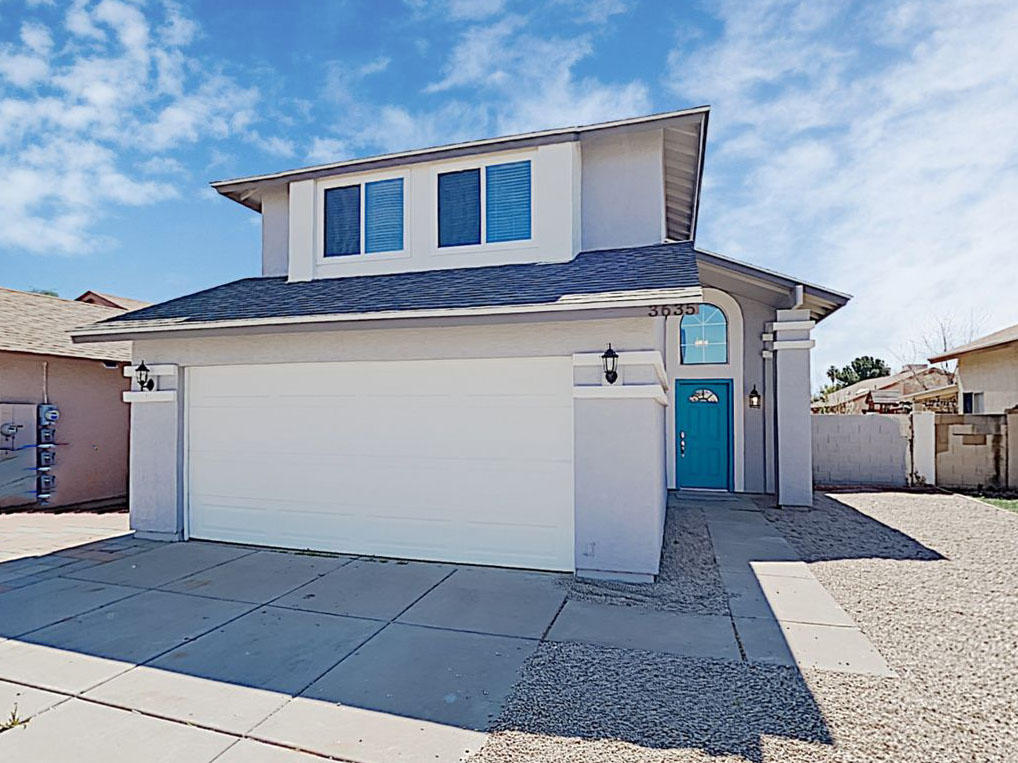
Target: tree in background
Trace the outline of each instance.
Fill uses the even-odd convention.
[[[891,370],[889,366],[884,360],[871,356],[859,356],[840,369],[832,365],[825,373],[832,383],[821,390],[821,395],[825,396],[835,391],[851,385],[863,380],[891,375]]]
[[[50,289],[31,288],[30,291],[32,293],[56,297],[60,297],[57,291]]]

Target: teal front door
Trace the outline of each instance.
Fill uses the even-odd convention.
[[[676,380],[675,388],[676,402],[676,479],[677,487],[732,490],[732,416],[730,380]]]

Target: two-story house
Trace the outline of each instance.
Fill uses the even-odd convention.
[[[384,556],[573,571],[585,576],[644,581],[658,573],[667,488],[772,493],[780,505],[811,504],[810,333],[815,324],[847,302],[844,294],[695,248],[708,111],[704,108],[462,143],[213,183],[215,190],[262,215],[262,274],[126,314],[76,331],[75,342],[133,340],[135,364],[146,368],[132,393],[131,525],[146,538],[196,538]]]

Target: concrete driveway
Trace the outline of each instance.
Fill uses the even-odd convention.
[[[299,759],[298,749],[355,760],[455,760],[478,749],[528,657],[549,629],[566,599],[566,576],[497,569],[283,552],[212,543],[155,544],[126,537],[9,563],[0,601],[0,714],[18,704],[17,715],[32,722],[0,735],[0,753],[9,759],[75,758],[94,749],[96,760],[110,760],[110,748],[101,742],[116,733],[118,759],[210,760]]]
[[[0,716],[29,723],[0,733],[0,759],[281,761],[329,758],[357,761],[461,760],[481,750],[538,649],[560,642],[630,654],[672,656],[714,665],[808,668],[888,675],[887,664],[748,498],[717,502],[682,516],[709,516],[708,524],[667,539],[661,581],[653,587],[579,584],[568,575],[455,565],[280,551],[206,542],[163,544],[139,540],[111,526],[105,540],[74,545],[75,540],[95,538],[76,523],[62,537],[50,528],[40,546],[39,532],[4,533],[8,559],[0,564]],[[9,538],[33,550],[19,559]],[[670,522],[669,534],[683,532],[682,522]],[[711,499],[689,497],[688,506]]]

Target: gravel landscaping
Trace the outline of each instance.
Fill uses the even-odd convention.
[[[642,606],[660,610],[692,614],[729,615],[727,599],[716,565],[703,510],[698,506],[682,506],[673,494],[669,499],[663,544],[661,570],[657,583],[652,586],[599,581],[591,582],[572,579],[568,582],[569,598],[625,606]]]
[[[847,493],[819,496],[813,512],[766,511],[766,516],[808,562],[812,572],[852,617],[896,672],[894,679],[698,659],[571,644],[542,644],[530,661],[491,738],[473,761],[730,761],[1015,760],[1018,739],[1018,515],[960,496],[936,494]],[[691,561],[670,544],[665,592],[644,592],[641,603],[665,609],[715,605],[722,591],[698,598],[691,589],[696,574],[677,572],[673,565]],[[695,513],[672,509],[670,539],[696,528]],[[636,603],[635,593],[624,589],[611,595]],[[703,558],[703,547],[686,553]],[[573,595],[591,594],[580,587]]]

